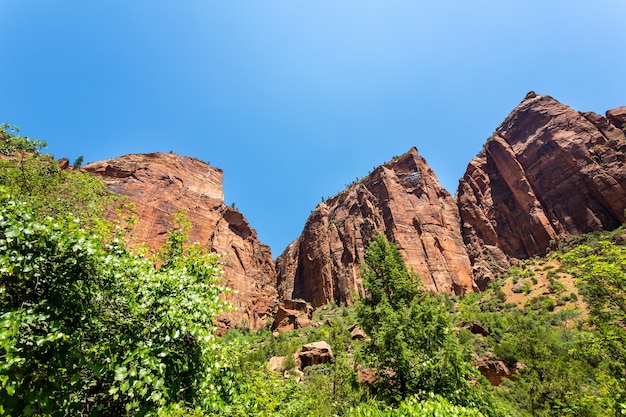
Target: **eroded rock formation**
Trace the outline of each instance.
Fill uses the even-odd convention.
[[[102,177],[110,191],[128,196],[136,206],[140,221],[134,230],[135,238],[155,250],[165,242],[173,214],[183,208],[194,226],[189,239],[223,255],[223,285],[239,291],[229,299],[238,309],[221,318],[224,328],[247,322],[252,329],[262,326],[278,307],[278,300],[302,299],[317,307],[331,301],[351,303],[352,293],[364,294],[358,269],[368,243],[379,232],[397,244],[408,266],[418,273],[427,288],[435,291],[461,294],[485,286],[514,259],[542,255],[551,244],[569,236],[596,230],[612,229],[625,221],[626,195],[626,106],[608,111],[605,117],[592,113],[577,112],[548,96],[529,93],[498,128],[477,157],[472,160],[460,182],[456,202],[440,185],[435,175],[414,148],[405,154],[380,167],[336,196],[321,203],[311,214],[300,237],[286,248],[274,266],[269,248],[261,243],[243,215],[223,202],[222,171],[195,159],[168,154],[131,155],[87,165],[85,169]]]
[[[174,213],[184,209],[193,226],[190,236],[190,242],[198,242],[209,250],[223,255],[221,262],[223,269],[222,284],[239,292],[228,296],[229,300],[237,309],[219,317],[221,326],[230,327],[239,324],[246,324],[255,329],[266,324],[266,318],[273,316],[277,302],[274,265],[269,247],[260,243],[255,230],[251,228],[244,216],[236,209],[226,206],[223,201],[222,170],[212,167],[198,159],[163,153],[128,155],[87,165],[83,168],[101,177],[111,192],[127,196],[135,204],[139,222],[134,228],[133,237],[155,251],[165,243]]]
[[[330,345],[325,341],[319,341],[303,345],[298,357],[299,366],[297,367],[301,370],[309,366],[334,362],[334,357]]]
[[[507,257],[526,258],[543,254],[552,243],[572,235],[615,228],[625,221],[624,212],[626,205],[626,140],[622,127],[626,119],[626,107],[609,111],[606,118],[592,112],[580,113],[548,96],[529,93],[497,129],[478,156],[472,160],[459,184],[457,196],[462,222],[462,232],[474,265],[475,278],[481,287],[492,277],[492,271],[507,266]]]
[[[376,169],[368,176],[352,185],[336,196],[318,205],[309,218],[299,239],[292,243],[277,260],[278,286],[280,298],[302,298],[316,307],[331,301],[351,303],[351,293],[364,294],[359,273],[359,265],[369,242],[376,234],[383,233],[397,244],[408,266],[420,275],[425,286],[438,292],[463,293],[472,290],[471,266],[460,233],[460,221],[456,204],[448,192],[441,187],[436,177],[414,147],[407,153]]]

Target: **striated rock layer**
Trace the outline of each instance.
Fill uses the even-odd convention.
[[[278,289],[280,298],[304,299],[316,307],[332,301],[351,303],[351,293],[364,294],[359,274],[359,266],[369,241],[377,234],[382,233],[397,244],[408,266],[420,275],[425,286],[434,291],[461,294],[473,289],[470,262],[460,232],[460,220],[456,204],[448,192],[442,188],[433,172],[414,147],[407,153],[376,169],[368,176],[352,185],[336,196],[318,205],[309,218],[299,239],[290,244],[276,261]]]
[[[478,156],[472,160],[459,184],[457,199],[462,221],[462,233],[474,266],[475,278],[481,288],[492,276],[492,271],[499,266],[507,266],[507,257],[526,258],[544,254],[551,244],[569,236],[595,231],[615,228],[625,221],[626,195],[626,140],[622,128],[626,118],[626,108],[622,107],[607,112],[606,118],[594,113],[580,113],[550,97],[530,92],[497,129]]]
[[[222,284],[238,292],[229,295],[228,299],[237,309],[220,317],[222,327],[230,327],[239,324],[246,324],[255,329],[266,324],[266,318],[273,315],[277,302],[277,293],[275,287],[275,272],[270,248],[259,242],[255,231],[240,212],[224,204],[222,184],[223,171],[196,159],[163,153],[128,155],[87,165],[83,168],[101,177],[111,192],[127,196],[135,205],[139,221],[133,230],[133,237],[155,251],[165,243],[174,213],[184,209],[193,228],[190,234],[190,241],[199,243],[211,251],[222,254],[221,262],[223,269]]]

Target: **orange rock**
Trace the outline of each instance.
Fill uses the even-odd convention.
[[[237,291],[226,297],[237,309],[218,318],[221,327],[230,327],[243,324],[255,329],[262,327],[273,314],[278,303],[274,280],[275,272],[270,248],[259,242],[256,232],[238,210],[224,205],[222,183],[223,171],[197,159],[164,153],[128,155],[87,165],[83,169],[100,176],[111,192],[127,196],[135,204],[139,221],[133,231],[133,236],[154,251],[165,243],[173,214],[184,209],[193,228],[190,234],[190,241],[199,243],[210,251],[222,254],[221,263],[223,268],[222,285]]]
[[[299,355],[300,369],[302,370],[309,366],[320,364],[330,363],[334,361],[334,357],[330,345],[324,341],[315,342],[303,345]]]
[[[503,361],[497,360],[479,359],[471,364],[477,368],[485,378],[487,378],[492,386],[499,386],[503,377],[511,378],[524,366],[521,364],[516,364],[516,368],[509,369]]]
[[[594,113],[579,113],[548,96],[530,95],[514,110],[496,130],[479,155],[470,162],[458,188],[457,199],[461,215],[463,236],[474,265],[475,279],[481,288],[491,279],[490,273],[500,265],[503,269],[508,266],[507,257],[526,258],[543,254],[551,244],[563,238],[596,230],[611,230],[625,221],[624,212],[626,205],[626,139],[623,131],[603,117]],[[626,112],[626,107],[607,112],[612,122],[618,123]]]
[[[336,196],[318,205],[309,218],[299,239],[292,243],[277,259],[278,289],[281,298],[302,298],[316,307],[332,301],[351,303],[351,293],[363,294],[363,288],[359,274],[359,265],[363,260],[364,252],[369,242],[376,234],[383,233],[397,244],[408,267],[418,273],[426,287],[434,291],[460,294],[473,290],[470,262],[460,234],[460,220],[456,204],[448,192],[441,187],[435,175],[414,147],[407,153],[376,169],[368,176],[352,185]]]

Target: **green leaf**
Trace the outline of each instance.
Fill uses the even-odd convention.
[[[127,367],[123,366],[115,369],[115,380],[117,381],[121,381],[126,379],[128,375]]]

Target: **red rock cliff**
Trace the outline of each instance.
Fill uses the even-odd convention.
[[[246,323],[254,330],[266,324],[266,318],[273,315],[277,302],[277,293],[275,287],[275,272],[270,248],[259,242],[255,233],[241,213],[223,204],[222,171],[196,159],[163,153],[130,155],[86,165],[84,169],[101,177],[111,192],[127,196],[136,206],[139,222],[134,229],[133,234],[139,242],[147,244],[153,250],[162,246],[166,240],[173,214],[184,209],[193,226],[190,236],[190,242],[199,242],[204,247],[214,252],[223,254],[221,261],[223,268],[222,284],[239,292],[228,296],[229,301],[236,307],[236,311],[226,313],[220,320],[224,326]]]
[[[439,292],[462,293],[472,290],[471,266],[460,233],[460,221],[457,206],[449,193],[442,188],[433,172],[414,147],[406,154],[380,167],[336,196],[320,204],[310,216],[300,237],[287,248],[276,262],[280,298],[302,298],[316,307],[331,301],[350,303],[351,292],[364,294],[359,273],[359,263],[363,260],[364,250],[372,237],[383,232],[389,239],[395,241],[409,268],[413,268],[421,277],[426,287]]]
[[[491,277],[491,271],[497,263],[506,264],[506,257],[525,258],[543,254],[552,242],[573,235],[599,230],[615,228],[625,221],[626,195],[626,142],[622,125],[626,120],[626,108],[620,108],[607,112],[607,119],[594,113],[580,113],[548,96],[537,95],[531,92],[497,129],[480,154],[469,163],[464,177],[460,180],[457,196],[462,222],[462,232],[474,265],[477,281],[482,287]]]

